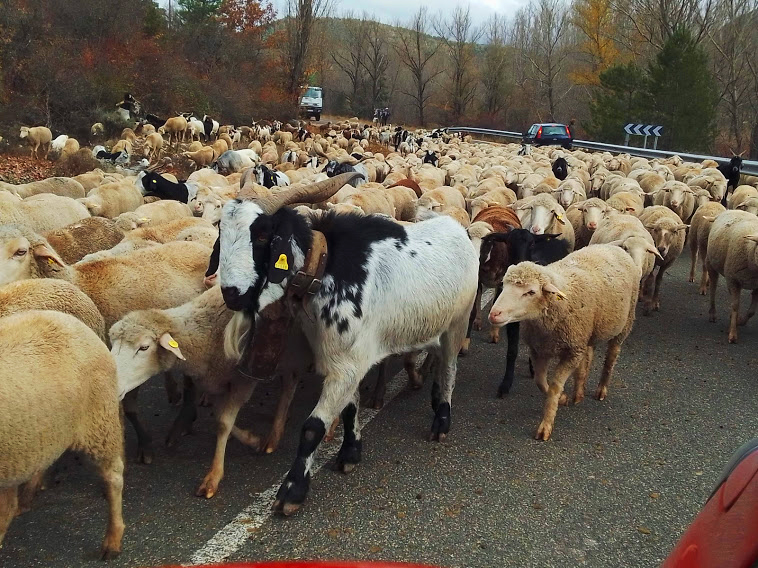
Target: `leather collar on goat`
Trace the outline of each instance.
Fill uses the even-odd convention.
[[[260,317],[249,334],[249,340],[237,366],[238,371],[244,376],[264,381],[272,379],[280,358],[286,347],[292,320],[299,302],[304,312],[312,321],[311,316],[307,308],[307,303],[320,290],[328,256],[328,248],[325,236],[320,231],[313,231],[312,246],[307,252],[303,266],[291,279],[282,299],[266,306],[260,313]]]
[[[291,311],[293,311],[295,299],[300,302],[306,314],[312,320],[310,314],[306,308],[307,302],[320,290],[328,256],[327,242],[324,234],[319,231],[312,231],[312,245],[306,254],[303,267],[293,277],[287,287],[285,295]]]

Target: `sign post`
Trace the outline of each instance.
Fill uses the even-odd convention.
[[[649,125],[629,123],[625,125],[624,129],[625,133],[625,138],[624,145],[629,146],[629,139],[630,135],[635,135],[644,136],[643,144],[643,148],[647,148],[647,142],[650,135],[654,136],[653,149],[657,149],[658,140],[662,133],[663,126],[657,125]]]

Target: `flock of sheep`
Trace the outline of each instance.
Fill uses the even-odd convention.
[[[482,289],[496,288],[496,298],[488,316],[492,343],[506,326],[509,345],[501,396],[509,391],[520,338],[526,344],[536,383],[546,398],[536,438],[549,440],[568,378],[574,376],[573,403],[581,402],[597,342],[609,343],[596,397],[604,400],[623,341],[632,330],[638,299],[646,315],[660,308],[662,277],[683,251],[689,234],[693,281],[698,257],[702,265],[701,294],[710,289],[710,319],[715,320],[715,294],[719,276],[725,276],[732,299],[729,343],[758,306],[758,179],[745,177],[734,189],[713,163],[687,163],[678,158],[650,160],[621,155],[474,143],[439,131],[406,133],[349,122],[319,128],[269,123],[238,129],[216,128],[214,139],[183,151],[198,167],[187,179],[113,166],[114,158],[142,146],[145,159],[158,162],[165,132],[179,147],[191,122],[178,116],[157,129],[146,126],[125,130],[117,146],[99,156],[106,169],[19,185],[0,185],[0,544],[14,516],[29,508],[46,470],[67,448],[89,454],[105,480],[110,517],[101,550],[105,558],[121,551],[124,435],[120,406],[136,432],[140,462],[152,462],[151,435],[138,418],[137,395],[141,383],[163,374],[170,401],[183,403],[167,439],[174,442],[191,426],[201,394],[212,402],[219,425],[215,454],[196,494],[210,499],[219,490],[228,435],[260,451],[274,452],[281,439],[299,375],[313,367],[326,378],[321,400],[304,425],[297,457],[278,494],[276,509],[289,515],[302,505],[308,490],[313,453],[341,417],[346,433],[337,466],[347,473],[360,461],[357,385],[368,370],[391,354],[403,352],[412,389],[431,377],[434,419],[430,438],[442,441],[448,435],[457,356],[468,351],[471,329],[481,327]],[[238,410],[251,398],[258,380],[243,371],[247,343],[266,339],[265,309],[286,295],[288,282],[303,265],[317,233],[324,236],[328,259],[318,292],[306,297],[283,344],[277,372],[283,387],[270,433],[263,439],[234,425]],[[21,129],[35,156],[42,157],[54,143],[48,128]],[[393,137],[402,152],[370,153],[367,142],[388,143]],[[739,317],[739,295],[743,287],[754,291],[748,313]],[[68,138],[55,146],[62,153],[90,152]],[[385,376],[381,373],[371,404],[381,407]],[[429,353],[419,371],[416,363],[423,351]]]

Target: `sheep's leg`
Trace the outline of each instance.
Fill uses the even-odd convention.
[[[423,363],[419,372],[423,380],[435,377],[437,371],[438,355],[436,348],[429,348],[427,351],[427,355]]]
[[[490,342],[495,344],[499,343],[500,337],[500,327],[496,326],[490,326]],[[497,299],[502,291],[503,287],[502,284],[499,284],[495,292],[494,298]]]
[[[18,487],[16,486],[9,487],[0,489],[0,545],[1,547],[5,535],[11,522],[16,515],[18,504]]]
[[[597,388],[595,396],[598,400],[604,400],[607,395],[608,388],[617,359],[619,355],[624,338],[623,336],[617,336],[609,341],[608,343],[604,365],[600,381]]]
[[[689,277],[688,282],[695,282],[695,268],[696,268],[698,252],[697,248],[697,244],[694,233],[693,235],[691,232],[689,236],[691,241],[690,243],[691,263]]]
[[[368,405],[375,409],[381,409],[384,405],[384,398],[386,391],[386,384],[388,379],[389,367],[387,364],[387,358],[379,364],[375,387],[371,398]]]
[[[580,364],[575,373],[574,396],[573,400],[574,404],[579,404],[584,399],[585,391],[585,386],[592,363],[594,355],[594,347],[588,346],[585,358]]]
[[[709,310],[709,322],[716,322],[716,314],[715,303],[716,295],[719,273],[711,268],[707,266],[707,272],[709,283],[708,282],[709,288],[710,303]]]
[[[742,317],[738,318],[738,326],[742,326],[746,325],[749,320],[754,316],[758,307],[758,289],[752,291],[751,298],[751,302],[747,313]]]
[[[584,351],[573,354],[567,359],[560,360],[555,370],[554,376],[548,387],[544,404],[542,420],[538,427],[536,434],[536,439],[549,440],[554,426],[554,421],[556,416],[560,398],[563,392],[565,383],[580,363],[586,356]]]
[[[655,311],[659,311],[660,307],[660,288],[663,277],[667,266],[661,266],[658,271],[655,277],[655,284],[651,304],[651,308]]]
[[[163,372],[164,378],[164,386],[166,391],[169,404],[176,405],[181,402],[182,395],[179,391],[177,382],[173,375],[172,375],[171,371]]]
[[[230,387],[230,391],[220,398],[217,410],[217,438],[215,451],[211,466],[203,481],[196,491],[196,495],[210,499],[217,493],[219,484],[224,475],[224,466],[225,452],[229,436],[235,423],[239,410],[250,398],[258,381],[240,382],[234,381]]]
[[[294,372],[286,372],[282,378],[282,389],[277,406],[274,420],[269,434],[267,439],[263,445],[263,451],[267,454],[273,453],[277,449],[284,431],[290,406],[295,394],[297,383],[296,377]]]
[[[112,558],[121,552],[121,543],[125,525],[122,516],[122,500],[124,463],[119,451],[118,452],[113,456],[96,460],[105,484],[105,491],[109,509],[107,530],[101,548],[101,555],[102,559]]]
[[[653,300],[651,296],[651,289],[655,280],[655,266],[650,274],[645,280],[642,286],[643,315],[648,316],[652,310],[653,306]]]
[[[434,441],[444,442],[449,432],[451,421],[451,405],[452,395],[455,385],[457,369],[457,354],[466,329],[466,320],[462,318],[459,322],[453,321],[450,327],[440,338],[441,348],[438,367],[432,387],[432,405],[435,415],[432,424],[429,440]]]
[[[46,470],[42,470],[38,471],[25,483],[19,486],[18,491],[18,504],[17,515],[27,512],[31,509],[31,503],[38,492],[42,487]]]
[[[460,355],[464,356],[468,354],[470,347],[470,341],[472,329],[476,328],[477,330],[481,329],[480,307],[482,291],[482,285],[479,281],[474,304],[470,313],[466,336],[462,343],[462,346],[460,350]]]
[[[728,343],[737,343],[738,338],[737,329],[737,325],[739,317],[739,313],[740,295],[741,289],[739,285],[735,280],[727,279],[727,285],[731,300],[731,306],[730,323],[728,339]]]
[[[549,358],[538,356],[532,349],[530,356],[530,362],[533,368],[533,374],[535,382],[541,392],[547,395],[548,389],[547,374],[549,363]]]
[[[702,253],[702,271],[700,287],[699,291],[700,295],[706,295],[708,287],[709,282],[708,271],[706,265],[706,255]]]
[[[515,374],[515,364],[518,356],[519,340],[519,322],[515,322],[505,325],[508,344],[507,349],[505,376],[498,388],[498,397],[502,398],[509,393],[513,383]]]
[[[359,393],[357,390],[352,401],[342,410],[341,415],[344,431],[343,442],[336,459],[336,469],[346,474],[352,472],[361,460],[362,442],[360,434],[360,427],[358,419],[359,399]]]
[[[417,359],[420,352],[411,352],[404,355],[404,367],[408,376],[410,388],[414,390],[420,389],[423,385],[423,378],[416,368]]]
[[[274,511],[289,515],[297,511],[304,502],[308,493],[314,456],[326,432],[326,428],[348,404],[353,401],[361,379],[370,368],[370,362],[367,366],[350,367],[346,365],[339,366],[343,372],[340,376],[331,371],[326,375],[321,395],[315,408],[303,425],[296,457],[277,494],[273,507]]]
[[[337,427],[338,427],[340,419],[338,415],[332,422],[324,437],[323,441],[327,443],[333,441],[335,436]]]
[[[181,437],[192,433],[192,425],[197,417],[196,402],[197,394],[197,390],[195,385],[191,378],[185,375],[184,382],[182,400],[182,406],[167,436],[165,443],[167,447],[173,447],[178,443]]]
[[[130,422],[136,433],[138,444],[137,462],[142,463],[149,464],[153,462],[154,455],[152,447],[152,438],[142,425],[137,413],[137,401],[139,386],[125,395],[122,402],[125,416]]]

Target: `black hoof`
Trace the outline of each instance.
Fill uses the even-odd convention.
[[[289,516],[295,512],[303,505],[308,493],[310,481],[310,474],[304,475],[293,475],[292,470],[287,476],[277,492],[276,498],[273,507],[274,512]]]
[[[510,382],[503,381],[500,385],[499,385],[497,394],[498,398],[503,398],[507,395],[509,394],[511,386],[512,386]]]
[[[336,469],[344,473],[351,473],[361,461],[362,441],[359,440],[354,443],[347,446],[343,444],[336,458]]]
[[[152,463],[154,459],[154,453],[151,446],[149,446],[138,448],[137,460],[136,458],[137,463],[142,463],[148,465]]]
[[[438,404],[433,422],[430,435],[430,441],[436,441],[443,442],[446,438],[450,428],[451,422],[451,411],[450,404],[446,402]]]

